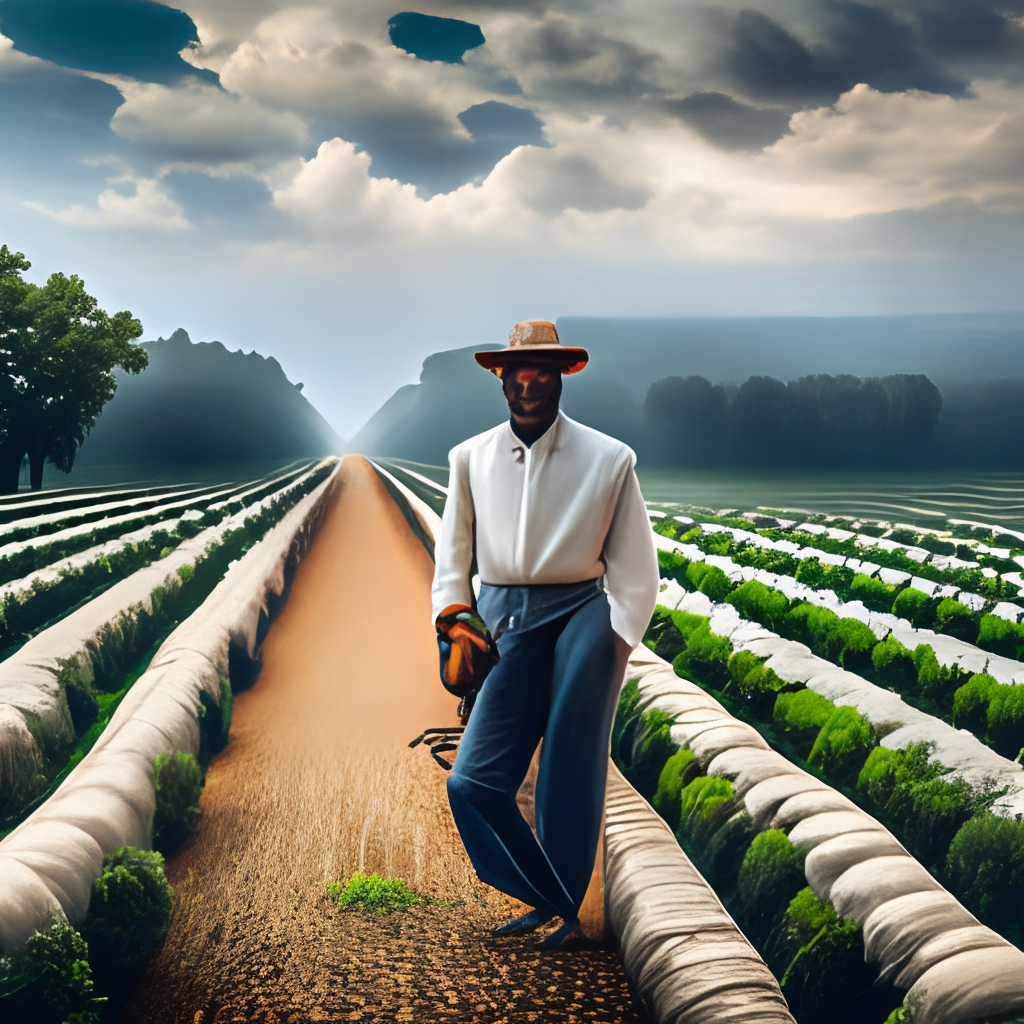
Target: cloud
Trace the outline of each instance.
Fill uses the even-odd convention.
[[[303,119],[293,112],[267,109],[254,102],[230,94],[219,88],[195,81],[172,87],[119,80],[117,84],[126,99],[114,115],[110,125],[117,134],[137,144],[143,152],[179,167],[192,165],[212,169],[257,163],[298,155],[309,143],[308,129]]]
[[[695,129],[708,141],[724,149],[756,151],[774,143],[788,130],[789,114],[772,108],[761,108],[742,103],[721,92],[696,92],[682,98],[665,100],[664,109]]]
[[[77,203],[64,210],[54,210],[38,202],[26,201],[24,205],[54,220],[70,227],[116,229],[140,232],[177,232],[191,227],[181,206],[169,198],[157,180],[121,178],[115,180],[133,185],[133,193],[127,194],[111,187],[99,194],[96,208],[87,208]]]

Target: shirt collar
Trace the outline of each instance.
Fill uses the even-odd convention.
[[[531,445],[529,450],[536,454],[560,448],[564,442],[565,425],[569,420],[560,408],[557,415],[551,426]],[[519,450],[526,451],[526,446],[516,435],[512,429],[510,419],[504,423],[507,446],[513,453]]]

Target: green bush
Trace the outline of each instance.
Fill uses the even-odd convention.
[[[795,579],[815,589],[821,589],[827,586],[828,567],[820,562],[817,558],[807,558],[799,561],[795,574]]]
[[[202,786],[202,773],[195,756],[184,752],[176,752],[171,754],[161,754],[156,756],[154,784],[156,803],[153,825],[153,845],[166,853],[172,851],[188,836],[201,814],[199,803]]]
[[[703,684],[715,687],[723,687],[728,680],[728,662],[733,652],[732,647],[728,639],[712,633],[708,619],[702,619],[700,624],[689,634],[685,651],[673,660],[673,667],[679,675],[686,677],[693,673]]]
[[[908,586],[895,596],[892,606],[892,613],[906,619],[917,628],[929,628],[935,620],[937,602],[927,594],[915,588]]]
[[[894,636],[890,636],[873,646],[871,657],[872,665],[879,680],[899,691],[907,689],[917,682],[917,667],[909,650]]]
[[[873,1019],[880,1019],[892,1008],[892,994],[872,990],[872,968],[864,963],[862,931],[854,921],[838,917],[831,904],[817,897],[810,888],[803,888],[791,901],[781,921],[766,944],[766,961],[777,977],[791,1009],[801,1024],[860,1024]]]
[[[772,719],[786,731],[804,735],[808,739],[816,735],[828,720],[836,707],[833,703],[810,689],[806,688],[795,692],[781,692],[776,699]]]
[[[649,708],[641,714],[634,731],[633,740],[628,764],[624,773],[635,788],[646,797],[651,797],[665,763],[677,748],[671,739],[670,730],[675,717],[657,708]]]
[[[837,626],[839,619],[831,610],[803,601],[790,609],[785,618],[782,631],[785,636],[804,643],[816,654],[828,660],[834,660],[838,651]]]
[[[809,764],[819,767],[829,778],[842,782],[855,779],[863,766],[874,741],[874,732],[870,723],[853,708],[848,706],[839,706],[834,709],[820,731],[808,757]]]
[[[680,830],[686,833],[690,840],[706,838],[724,821],[732,805],[734,794],[732,783],[728,779],[710,776],[700,776],[681,789],[680,798]]]
[[[676,625],[672,613],[662,606],[657,606],[653,617],[644,637],[645,644],[662,658],[671,661],[685,649],[685,640]]]
[[[937,631],[972,643],[978,636],[978,627],[973,614],[968,607],[950,596],[941,600],[936,608],[935,619],[935,627]]]
[[[965,822],[951,842],[946,860],[946,877],[951,890],[968,908],[985,922],[1019,946],[1024,938],[1024,822],[998,817],[990,813],[983,813]]]
[[[640,699],[639,682],[637,678],[627,680],[621,691],[611,733],[611,757],[621,768],[627,752],[631,750],[633,733],[640,714],[639,703]]]
[[[386,879],[376,873],[368,875],[362,872],[355,872],[345,884],[334,880],[327,885],[327,893],[340,907],[357,909],[380,915],[389,915],[396,911],[405,911],[415,905],[430,902],[428,898],[416,892],[401,878]]]
[[[67,1022],[90,1024],[98,1020],[97,1011],[102,1001],[95,994],[87,944],[79,932],[66,922],[56,922],[43,931],[36,931],[12,956],[0,958],[0,1019],[12,1021],[32,1021],[36,1024],[63,1024]]]
[[[123,847],[104,859],[102,873],[94,883],[83,933],[89,947],[89,959],[102,991],[116,991],[133,982],[162,941],[167,931],[171,913],[173,892],[164,873],[164,860],[160,853],[144,851],[131,847]]]
[[[692,780],[692,776],[698,768],[693,752],[684,748],[678,750],[667,759],[659,776],[656,790],[651,804],[674,830],[679,824],[681,792],[685,784]]]
[[[885,583],[880,579],[863,574],[856,574],[851,581],[850,590],[852,597],[861,601],[867,608],[879,611],[890,611],[893,604],[896,586]]]
[[[686,570],[686,576],[693,589],[705,594],[713,601],[721,601],[733,589],[728,577],[722,569],[702,562],[691,562]]]
[[[977,645],[989,651],[1010,658],[1021,660],[1024,653],[1024,626],[993,615],[983,615],[980,621]]]
[[[1024,747],[1024,686],[997,684],[992,694],[987,713],[987,738],[990,745],[999,753],[1006,757],[1013,759],[1017,758]]]
[[[955,667],[945,667],[940,665],[933,649],[928,644],[919,644],[913,651],[911,656],[917,670],[917,680],[919,688],[925,696],[941,707],[948,707],[961,676]]]
[[[989,703],[999,685],[991,675],[980,673],[971,676],[967,682],[955,691],[953,701],[952,722],[955,727],[967,729],[979,737],[984,737],[987,732]]]
[[[728,663],[729,673],[736,686],[756,715],[764,717],[770,714],[777,694],[790,686],[772,670],[766,666],[762,660],[749,651],[740,651],[733,654]]]
[[[691,590],[694,588],[688,583],[687,570],[690,563],[680,552],[659,549],[657,554],[660,572],[661,576],[673,579],[687,589]]]
[[[896,785],[896,773],[903,759],[904,751],[878,746],[870,752],[856,782],[857,789],[865,793],[882,808],[886,807]]]
[[[782,830],[772,829],[756,835],[744,857],[738,873],[736,889],[736,899],[743,929],[757,947],[761,947],[791,901],[795,893],[805,885],[804,866],[804,853],[794,846]]]
[[[687,642],[695,630],[709,626],[710,620],[707,616],[702,616],[681,610],[675,610],[670,613],[671,619],[676,628]]]
[[[835,631],[838,664],[852,671],[858,671],[867,666],[877,641],[875,635],[865,623],[853,618],[843,617],[838,620]]]
[[[760,623],[778,633],[789,606],[788,599],[781,593],[756,580],[751,580],[740,585],[726,598],[727,602],[733,605],[743,617]]]

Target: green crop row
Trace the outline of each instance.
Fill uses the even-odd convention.
[[[947,769],[932,759],[930,746],[919,743],[898,751],[879,746],[882,736],[853,707],[839,706],[801,685],[784,682],[750,651],[734,652],[728,639],[711,633],[709,619],[682,611],[671,612],[659,606],[643,642],[672,664],[677,674],[698,684],[726,706],[734,715],[755,725],[771,745],[849,795],[878,819],[981,920],[1018,944],[1024,939],[1024,823],[995,816],[988,809],[999,793],[972,789],[965,781],[944,779]],[[634,735],[628,757],[622,744],[627,724],[617,725],[625,773],[643,791],[657,792],[660,755],[671,750],[666,721],[653,709],[644,728]],[[672,814],[659,796],[654,803],[672,825]],[[624,694],[623,714],[629,719],[629,698]]]
[[[703,562],[689,562],[678,552],[660,552],[661,571],[688,589],[705,593],[711,600],[731,603],[744,618],[757,622],[785,638],[806,644],[816,655],[856,673],[882,687],[894,690],[916,707],[959,728],[966,728],[1003,756],[1015,759],[1024,745],[1024,687],[996,683],[990,676],[972,676],[953,666],[941,666],[931,646],[923,643],[910,650],[892,635],[880,641],[861,620],[838,616],[835,612],[806,601],[794,600],[756,580],[734,586],[722,570]],[[1009,627],[1020,628],[991,616],[984,617]]]

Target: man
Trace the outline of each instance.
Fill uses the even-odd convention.
[[[569,419],[558,409],[563,375],[580,371],[590,358],[584,349],[561,346],[553,323],[529,320],[513,327],[508,348],[474,354],[478,363],[500,376],[511,420],[464,442],[450,451],[450,482],[437,550],[432,599],[442,652],[451,652],[443,677],[450,688],[467,693],[480,684],[481,652],[496,636],[500,660],[482,683],[447,785],[454,819],[479,878],[535,909],[498,929],[497,934],[525,933],[559,917],[562,923],[544,942],[557,946],[573,931],[594,864],[603,807],[610,731],[628,655],[641,638],[655,606],[659,585],[657,560],[646,510],[633,468],[635,456],[625,444]],[[534,836],[515,799],[540,738],[544,738],[536,787]],[[471,578],[477,568],[481,579],[476,618]]]

